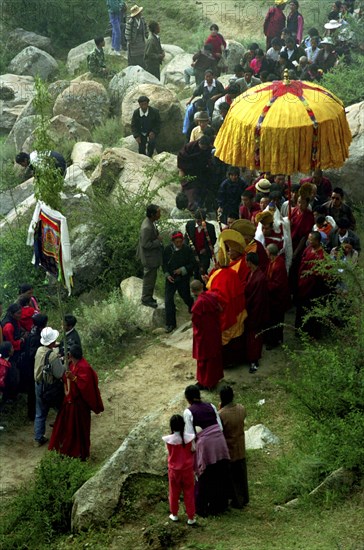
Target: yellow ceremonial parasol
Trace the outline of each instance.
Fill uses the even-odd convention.
[[[255,86],[235,99],[215,140],[216,156],[224,162],[233,165],[275,174],[283,174],[290,175],[296,172],[308,173],[312,170],[341,167],[349,155],[349,147],[352,138],[343,104],[339,98],[318,84],[302,81],[289,81],[287,72],[283,81],[275,81]]]

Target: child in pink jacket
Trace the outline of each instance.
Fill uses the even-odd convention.
[[[184,433],[185,424],[182,415],[173,415],[170,420],[171,435],[167,435],[162,438],[166,443],[168,451],[169,500],[171,513],[169,517],[172,521],[178,521],[179,498],[181,493],[183,494],[187,517],[187,525],[193,525],[197,522],[194,517],[195,513],[194,484],[194,456],[192,446],[196,435]]]

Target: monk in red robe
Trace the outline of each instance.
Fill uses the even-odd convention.
[[[328,291],[328,286],[323,275],[317,269],[317,263],[324,260],[325,256],[325,252],[321,245],[321,234],[317,231],[312,231],[309,235],[309,246],[305,249],[303,253],[299,270],[298,285],[298,296],[295,325],[297,329],[301,328],[312,337],[318,338],[321,334],[321,326],[319,322],[316,318],[310,318],[303,322],[303,318],[314,305],[313,301],[324,296]]]
[[[193,344],[193,356],[197,361],[197,372],[196,376],[198,383],[200,389],[213,389],[223,377],[222,346],[220,319],[220,314],[221,308],[217,295],[213,292],[204,292],[202,283],[198,280],[193,280],[190,286],[192,294],[197,298],[192,308]]]
[[[56,418],[49,445],[49,450],[56,450],[62,454],[83,460],[87,459],[90,454],[91,411],[97,414],[103,412],[104,408],[98,386],[98,378],[96,373],[82,355],[82,348],[78,345],[72,345],[69,351],[69,368],[64,375],[65,395],[63,403]]]
[[[246,359],[250,364],[250,373],[254,373],[257,371],[262,352],[263,338],[260,333],[266,326],[268,319],[268,310],[269,306],[268,297],[268,290],[266,278],[259,266],[259,258],[257,254],[251,252],[246,255],[246,261],[248,266],[251,271],[245,288],[246,305],[248,317],[245,322],[245,349]]]
[[[243,237],[245,241],[246,245],[244,252],[245,257],[249,252],[257,253],[259,258],[259,266],[262,271],[265,272],[269,262],[264,246],[260,242],[254,238],[256,230],[255,226],[251,221],[241,219],[236,221],[231,225],[231,229],[239,232]],[[248,272],[248,268],[246,271]]]
[[[279,345],[283,342],[283,326],[285,314],[291,304],[291,299],[287,272],[285,262],[283,255],[279,254],[279,250],[277,245],[272,243],[267,245],[267,252],[270,263],[269,262],[266,274],[269,294],[269,317],[268,326],[271,329],[265,333],[266,349],[270,350]]]
[[[291,219],[291,232],[293,255],[289,276],[291,292],[296,299],[297,292],[298,272],[303,252],[305,248],[308,236],[313,227],[315,222],[313,212],[308,208],[310,197],[299,196],[297,206],[292,210]]]

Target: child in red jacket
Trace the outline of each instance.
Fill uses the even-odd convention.
[[[169,500],[171,513],[169,517],[172,521],[178,521],[179,498],[182,491],[186,510],[188,518],[187,525],[193,525],[197,522],[194,517],[195,513],[194,486],[194,456],[192,446],[196,435],[184,433],[185,424],[182,415],[173,415],[170,420],[171,435],[165,436],[162,438],[167,445],[168,453]]]

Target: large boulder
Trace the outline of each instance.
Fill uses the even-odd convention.
[[[70,86],[71,82],[68,80],[57,80],[49,85],[48,90],[49,93],[53,102],[55,102],[56,98],[66,89]]]
[[[78,295],[92,288],[96,281],[103,271],[105,266],[105,254],[103,248],[103,243],[101,238],[97,233],[96,228],[89,224],[82,224],[74,227],[70,234],[72,263],[73,263],[73,294]],[[88,200],[84,196],[81,201],[74,202],[73,207],[79,208],[83,206],[82,203]]]
[[[122,281],[120,285],[122,296],[132,303],[134,310],[137,314],[138,323],[137,325],[141,330],[158,328],[165,326],[165,309],[164,302],[160,297],[156,296],[158,304],[158,308],[151,308],[142,304],[141,300],[143,283],[142,279],[133,276]]]
[[[83,170],[90,168],[93,164],[96,158],[100,158],[102,153],[103,146],[97,143],[80,141],[75,144],[72,151],[71,158],[73,162],[73,166],[79,166]]]
[[[337,170],[331,170],[325,171],[325,175],[331,180],[334,186],[338,186],[343,188],[354,202],[356,204],[364,201],[364,101],[350,106],[346,109],[347,113],[347,119],[352,133],[353,139],[349,151],[349,157],[343,166]]]
[[[185,85],[184,75],[184,71],[186,68],[191,66],[192,58],[192,54],[185,53],[181,53],[172,58],[170,62],[166,64],[161,73],[161,82],[164,84],[171,84],[179,88]]]
[[[0,130],[9,132],[12,128],[18,118],[21,114],[24,108],[22,104],[6,106],[1,100],[0,102],[1,115],[0,120]]]
[[[11,61],[9,65],[9,70],[15,74],[24,75],[29,75],[34,77],[38,76],[44,80],[48,79],[58,71],[58,63],[50,54],[33,46],[28,46],[15,56]]]
[[[128,136],[124,137],[123,136],[120,147],[128,149],[134,152],[134,153],[138,153],[139,149],[138,150],[138,145],[133,135]]]
[[[70,50],[67,57],[67,68],[69,73],[73,75],[80,66],[87,61],[87,57],[95,48],[95,44],[94,40],[90,40]],[[107,54],[111,52],[111,38],[107,37],[105,40],[105,53]]]
[[[69,193],[75,194],[80,193],[86,193],[90,189],[92,185],[90,179],[86,175],[82,168],[78,164],[73,164],[68,167],[64,181],[64,190],[66,194]]]
[[[170,44],[162,44],[162,47],[165,53],[164,62],[164,64],[168,63],[177,55],[185,53],[183,49],[178,46]]]
[[[57,98],[53,108],[53,113],[55,116],[61,114],[74,119],[80,124],[90,129],[105,122],[109,112],[109,99],[106,90],[103,85],[95,81],[85,81],[83,82],[73,83],[60,94]]]
[[[5,191],[0,194],[0,215],[1,217],[5,216],[14,209],[16,209],[20,203],[32,195],[34,191],[34,187],[33,178],[32,178],[14,187],[11,191]]]
[[[34,115],[22,117],[19,121],[16,121],[14,125],[7,138],[6,142],[14,146],[17,151],[21,151],[26,140],[31,135],[37,124],[37,117]]]
[[[115,113],[119,114],[121,109],[122,102],[127,92],[131,89],[140,84],[160,84],[159,80],[141,67],[137,65],[135,66],[129,66],[124,69],[113,77],[109,84],[109,91],[112,107]]]
[[[8,96],[7,105],[17,104],[21,104],[25,105],[29,100],[35,96],[35,84],[33,76],[29,76],[14,74],[5,74],[0,76],[0,89],[5,88],[13,91],[12,97]]]
[[[245,52],[244,46],[240,43],[234,40],[228,40],[227,43],[228,55],[227,57],[228,73],[234,73],[234,67],[239,64],[241,59]]]
[[[167,464],[165,448],[161,439],[165,432],[165,427],[169,425],[170,416],[177,410],[182,410],[185,406],[185,401],[182,395],[178,396],[162,409],[143,418],[129,434],[121,445],[96,474],[83,485],[74,495],[72,514],[72,530],[76,532],[100,525],[104,525],[115,512],[120,504],[120,496],[124,484],[130,475],[145,474],[163,476],[167,476]]]
[[[103,151],[99,164],[91,176],[94,192],[101,195],[107,194],[117,197],[121,191],[136,194],[143,192],[143,188],[147,182],[149,191],[153,191],[158,190],[158,202],[163,209],[168,212],[175,206],[175,197],[180,188],[177,178],[174,179],[174,175],[177,175],[176,157],[167,153],[161,154],[152,159],[124,148],[110,148]]]
[[[138,86],[126,94],[122,103],[122,111],[121,120],[125,137],[131,133],[131,117],[134,109],[138,107],[137,99],[141,95],[146,95],[150,100],[150,105],[158,109],[161,117],[161,130],[157,140],[157,150],[160,152],[165,151],[172,152],[176,152],[183,146],[184,140],[182,132],[183,120],[184,114],[180,103],[176,94],[162,85],[146,84]]]
[[[89,129],[75,121],[74,119],[61,115],[57,115],[50,120],[50,124],[48,130],[49,137],[52,139],[55,148],[62,150],[65,143],[81,140],[84,141],[90,141],[92,137]],[[28,152],[34,149],[35,145],[35,133],[34,132],[27,138],[23,144],[23,150]]]
[[[13,54],[18,53],[22,50],[28,46],[33,46],[51,54],[53,53],[53,49],[50,38],[25,30],[22,28],[16,28],[9,34],[7,42],[9,48]]]

